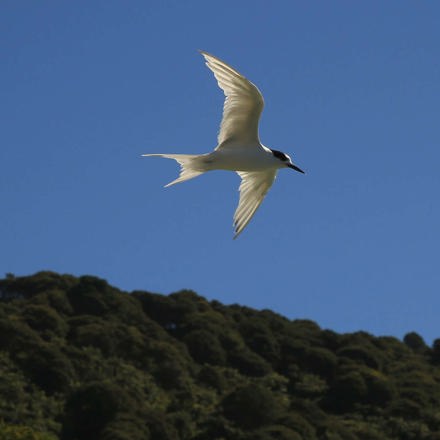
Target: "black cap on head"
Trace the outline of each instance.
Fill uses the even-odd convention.
[[[289,161],[289,158],[282,152],[277,150],[273,150],[271,149],[273,155],[277,158],[284,162]]]
[[[304,171],[300,169],[300,168],[293,164],[291,162],[290,158],[284,153],[280,151],[271,149],[273,156],[277,158],[283,162],[287,162],[286,166],[304,174]]]

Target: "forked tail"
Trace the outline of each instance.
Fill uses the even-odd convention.
[[[207,171],[202,169],[202,163],[200,159],[201,155],[177,154],[144,154],[141,156],[157,156],[176,160],[180,166],[180,173],[179,177],[165,186],[166,187],[194,178],[203,173]]]

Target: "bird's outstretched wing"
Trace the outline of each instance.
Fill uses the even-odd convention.
[[[214,74],[219,86],[223,91],[226,97],[224,102],[223,115],[218,136],[218,148],[228,148],[236,145],[245,146],[251,146],[255,147],[259,145],[258,125],[260,116],[264,106],[264,101],[260,92],[256,86],[234,69],[219,59],[205,52],[201,51],[206,61],[206,65]]]
[[[264,198],[274,181],[277,173],[277,170],[272,169],[267,171],[251,172],[245,172],[237,171],[242,180],[239,188],[240,194],[239,203],[234,215],[234,222],[235,232],[234,239],[240,234],[249,222],[262,202]]]

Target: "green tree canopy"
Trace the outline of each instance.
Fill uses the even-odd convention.
[[[75,277],[46,271],[27,277],[7,276],[0,281],[0,439],[65,440],[281,440],[437,440],[440,436],[440,337],[430,348],[416,332],[408,332],[402,341],[392,337],[376,337],[365,332],[342,334],[322,329],[313,321],[288,319],[269,310],[260,311],[236,304],[229,306],[202,297],[188,289],[166,296],[143,291],[125,293],[94,276]]]

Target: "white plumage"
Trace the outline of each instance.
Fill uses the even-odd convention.
[[[199,155],[177,154],[146,154],[142,156],[158,156],[176,160],[181,166],[180,174],[178,178],[167,185],[168,186],[193,178],[208,171],[221,169],[236,171],[242,180],[239,188],[240,194],[239,203],[234,215],[235,238],[242,232],[257,210],[274,181],[279,168],[289,167],[303,173],[301,169],[294,165],[289,156],[279,151],[270,149],[260,143],[258,129],[259,119],[264,106],[264,100],[257,87],[229,65],[217,58],[205,52],[201,51],[208,67],[214,74],[219,86],[223,91],[225,95],[223,114],[217,141],[219,145],[210,153]]]

